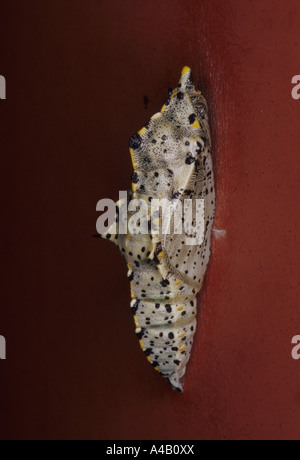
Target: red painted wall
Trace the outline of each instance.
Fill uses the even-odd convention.
[[[0,363],[0,438],[11,439],[300,439],[300,362],[291,358],[292,337],[300,334],[299,307],[299,200],[300,101],[291,99],[291,78],[300,72],[300,3],[296,0],[229,0],[225,3],[218,0],[117,0],[110,2],[88,0],[14,1],[1,6],[0,27],[0,73],[7,78],[7,101],[0,101],[1,169],[1,294],[0,333],[7,338],[7,360]],[[182,65],[192,66],[196,83],[208,100],[212,125],[217,193],[216,228],[227,230],[227,238],[213,241],[213,254],[200,300],[199,326],[182,396],[172,391],[164,380],[149,366],[136,341],[130,309],[126,266],[114,246],[94,238],[97,201],[104,197],[118,198],[118,190],[128,189],[131,173],[128,140],[162,105],[169,86],[176,85]],[[144,104],[144,95],[150,100],[147,108]]]

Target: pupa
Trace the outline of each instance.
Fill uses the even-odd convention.
[[[183,392],[183,380],[191,353],[197,321],[197,295],[202,288],[210,254],[211,233],[215,214],[215,194],[211,147],[211,140],[206,99],[195,89],[191,69],[184,66],[177,89],[171,90],[160,112],[155,114],[142,129],[133,135],[128,143],[134,171],[132,177],[132,189],[127,198],[117,202],[114,223],[101,236],[115,243],[125,258],[128,266],[128,276],[131,288],[131,309],[135,324],[135,331],[141,347],[147,359],[158,372],[168,380],[174,389]],[[162,232],[162,209],[152,204],[163,199],[180,217],[180,221],[184,219],[178,210],[184,207],[187,200],[192,204],[192,211],[197,210],[198,202],[202,202],[200,220],[197,227],[194,216],[188,225],[184,225],[182,232],[176,231],[174,222],[170,219],[168,232]],[[144,216],[148,221],[147,232],[139,232],[140,222],[137,221],[136,230],[128,230],[128,219],[133,213],[129,213],[124,222],[124,209],[128,210],[130,201],[146,203],[146,210],[144,204]],[[197,244],[191,244],[186,240],[202,227],[202,237]],[[119,232],[121,224],[127,228],[125,232]]]

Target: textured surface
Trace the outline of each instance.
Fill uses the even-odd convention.
[[[146,1],[116,0],[112,3],[94,1],[13,1],[3,3],[0,18],[1,70],[8,80],[8,101],[0,101],[1,127],[1,252],[2,278],[0,330],[8,339],[8,360],[0,363],[0,437],[23,438],[202,438],[300,438],[300,362],[291,360],[291,338],[299,332],[299,195],[300,102],[291,99],[291,77],[299,73],[300,29],[300,4],[293,0],[236,0]],[[227,230],[227,238],[213,241],[213,253],[201,299],[200,319],[183,395],[172,392],[158,374],[152,371],[137,346],[128,309],[129,286],[121,256],[109,246],[94,240],[97,200],[109,196],[117,200],[119,189],[126,190],[133,170],[126,146],[130,135],[161,107],[168,85],[176,86],[178,73],[185,64],[192,66],[195,82],[209,102],[217,189],[216,227]]]
[[[206,100],[194,87],[191,68],[184,66],[177,88],[170,92],[161,110],[152,116],[145,126],[131,137],[129,144],[134,171],[132,177],[132,189],[127,198],[116,202],[115,220],[102,236],[115,243],[126,260],[131,288],[131,308],[140,345],[153,367],[170,382],[174,389],[182,391],[185,372],[191,353],[197,322],[197,295],[202,287],[210,255],[211,232],[215,213],[215,193],[213,176],[210,133]],[[127,208],[132,210],[127,217]],[[190,213],[186,210],[190,204]],[[146,225],[141,222],[142,217]]]

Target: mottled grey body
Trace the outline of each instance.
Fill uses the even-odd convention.
[[[173,387],[181,391],[183,379],[190,356],[196,327],[197,302],[196,297],[202,286],[210,254],[210,241],[215,209],[215,195],[211,151],[211,144],[206,102],[201,93],[195,90],[190,69],[185,66],[178,86],[166,101],[160,113],[153,116],[144,128],[130,139],[130,149],[134,170],[132,179],[133,191],[130,198],[145,200],[148,204],[148,220],[154,224],[147,235],[136,234],[114,235],[111,229],[102,236],[115,242],[125,257],[128,265],[132,299],[131,306],[141,347],[152,365],[169,380]],[[205,204],[203,217],[204,238],[200,245],[186,245],[186,238],[194,233],[187,230],[178,235],[174,232],[174,222],[170,219],[170,234],[163,234],[161,225],[162,209],[151,206],[155,199],[167,199],[171,206],[175,207],[188,199],[193,201],[194,212],[199,199],[203,199]],[[120,208],[129,204],[118,202],[117,225],[120,215]],[[154,232],[155,228],[159,228],[159,232]]]

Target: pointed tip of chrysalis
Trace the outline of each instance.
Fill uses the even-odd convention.
[[[181,393],[183,393],[183,379],[179,377],[178,373],[176,372],[174,372],[169,378],[168,376],[168,380],[171,385],[173,389]]]
[[[190,89],[194,88],[193,78],[191,68],[187,66],[184,66],[181,73],[181,77],[179,83],[181,87],[181,89],[188,90],[192,90]]]
[[[190,72],[191,72],[191,68],[187,66],[184,66],[181,73],[181,76],[183,76]]]

